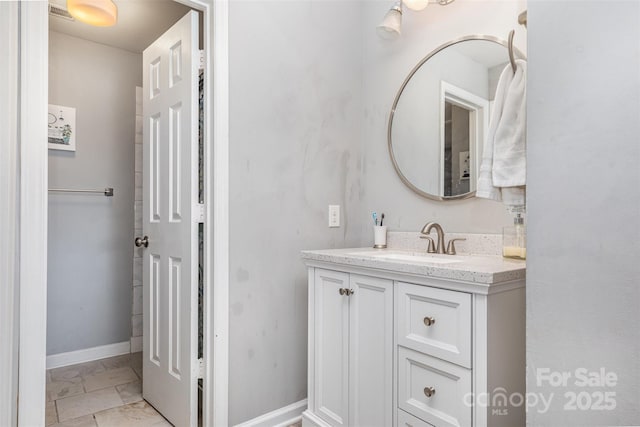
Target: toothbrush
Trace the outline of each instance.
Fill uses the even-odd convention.
[[[383,226],[383,223],[385,216],[383,212],[381,216],[380,226]]]
[[[378,225],[377,214],[376,212],[373,212],[372,217],[374,221],[374,225],[376,226]]]

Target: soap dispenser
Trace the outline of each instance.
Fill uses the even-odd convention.
[[[526,259],[526,231],[524,223],[524,219],[520,213],[517,213],[514,219],[514,226],[503,227],[503,257],[507,258]]]

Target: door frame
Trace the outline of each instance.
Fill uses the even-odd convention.
[[[477,185],[477,177],[482,161],[482,155],[489,127],[489,101],[462,88],[445,81],[441,81],[440,96],[440,159],[444,159],[445,149],[445,105],[447,101],[469,111],[470,115],[469,128],[469,152],[471,161],[470,168],[470,185],[469,192],[475,192]],[[445,179],[445,173],[444,166],[442,163],[439,173],[439,186],[440,194],[444,195]],[[453,162],[459,159],[452,159]]]
[[[18,353],[18,426],[43,425],[45,416],[45,395],[47,299],[47,251],[48,149],[46,143],[46,114],[48,102],[48,6],[45,0],[21,0],[19,4],[20,26],[19,42],[18,147],[20,156],[18,176],[19,194],[16,201],[9,203],[8,210],[18,211],[19,248],[17,252],[19,280],[16,291],[20,297],[17,331],[19,336]],[[204,317],[204,376],[203,417],[204,425],[228,426],[229,260],[229,73],[228,0],[174,0],[200,11],[204,14],[205,88],[204,110],[205,148],[204,152],[205,212],[204,282],[205,286]],[[40,116],[42,121],[33,120]]]
[[[19,111],[18,97],[19,93],[19,30],[20,4],[16,2],[1,2],[0,7],[0,25],[5,31],[6,60],[0,68],[0,111],[0,139],[3,152],[0,158],[0,220],[0,303],[0,342],[10,344],[0,346],[0,386],[0,425],[15,425],[17,421],[18,353],[19,315],[18,305],[19,253],[18,241],[19,236],[18,197],[20,146],[18,142],[19,131],[18,127]]]

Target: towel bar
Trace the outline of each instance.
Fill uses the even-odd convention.
[[[49,189],[48,192],[59,192],[80,193],[102,194],[107,197],[114,197],[114,188],[109,187],[102,189],[66,189],[62,188],[58,189]]]

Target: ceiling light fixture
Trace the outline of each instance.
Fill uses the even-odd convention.
[[[425,9],[429,3],[437,3],[442,6],[450,4],[455,0],[400,0],[386,13],[383,20],[380,25],[377,26],[378,35],[382,38],[387,39],[394,39],[401,35],[402,17],[402,6],[403,4],[408,8],[414,11],[420,11]]]
[[[67,8],[69,13],[76,19],[90,25],[103,27],[112,26],[117,23],[117,5],[111,0],[67,0]]]
[[[414,11],[420,11],[424,9],[428,6],[429,2],[429,0],[405,0],[403,1],[406,7]]]

